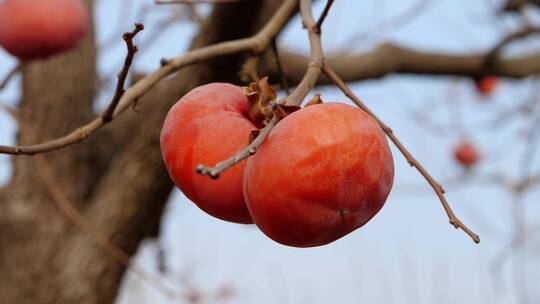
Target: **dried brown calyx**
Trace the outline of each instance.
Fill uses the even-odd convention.
[[[255,82],[251,82],[248,87],[244,87],[244,92],[248,98],[248,105],[247,116],[253,123],[259,127],[264,127],[275,115],[280,119],[297,110],[301,109],[301,107],[297,106],[286,105],[277,101],[277,91],[268,81],[268,77],[265,77],[260,80]]]
[[[275,116],[279,121],[295,111],[302,109],[300,106],[283,104],[277,101],[277,91],[268,81],[268,77],[265,77],[255,82],[251,82],[248,87],[244,87],[244,92],[248,99],[247,117],[259,128],[266,126]],[[306,105],[307,106],[323,103],[320,94],[316,94]],[[250,133],[249,143],[251,143],[257,136],[260,132],[260,129],[255,129]]]
[[[276,102],[277,96],[277,90],[269,84],[268,77],[265,77],[260,80],[255,82],[251,82],[247,87],[244,87],[244,92],[248,99],[248,103],[247,116],[257,127],[261,127],[267,124],[273,117],[272,105]]]

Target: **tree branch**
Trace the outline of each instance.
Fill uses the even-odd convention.
[[[102,115],[102,120],[106,123],[110,122],[115,109],[117,106],[120,99],[125,92],[125,82],[135,54],[138,50],[137,46],[133,42],[134,37],[141,31],[144,30],[144,25],[141,23],[136,23],[133,31],[131,32],[124,33],[123,38],[126,43],[127,50],[127,54],[124,62],[124,66],[118,76],[117,87],[116,85],[115,93],[108,107]]]
[[[309,65],[300,83],[293,92],[279,103],[288,106],[299,106],[307,95],[315,86],[318,80],[322,70],[324,59],[320,35],[316,22],[313,18],[311,11],[311,1],[307,0],[302,0],[300,6],[302,20],[308,32],[311,52]],[[271,121],[262,129],[254,140],[248,145],[230,158],[219,163],[213,167],[208,167],[202,164],[197,165],[196,170],[199,174],[208,176],[215,179],[223,172],[251,155],[255,154],[257,150],[262,144],[271,131],[279,121],[278,115],[274,115]]]
[[[273,39],[283,28],[296,9],[298,0],[286,0],[266,25],[256,34],[249,38],[238,39],[219,43],[191,51],[183,55],[172,59],[164,60],[162,66],[142,79],[124,92],[110,118],[113,119],[129,108],[137,100],[156,84],[161,80],[187,66],[199,63],[222,56],[250,51],[256,54],[260,53],[266,49]],[[20,154],[30,155],[57,150],[69,145],[82,141],[107,123],[100,116],[87,124],[80,127],[65,136],[39,144],[26,146],[0,146],[0,154],[22,155]]]
[[[485,59],[489,51],[483,53],[469,54],[452,54],[421,51],[390,43],[386,43],[369,52],[356,55],[333,54],[326,57],[326,61],[345,82],[350,82],[381,78],[391,74],[406,74],[440,76],[457,76],[476,77],[484,75],[490,75],[509,78],[523,78],[540,73],[540,52],[533,52],[523,55],[499,58],[495,64],[489,67],[485,65]],[[296,84],[302,79],[305,68],[308,64],[309,60],[305,55],[285,50],[282,50],[280,55],[284,66],[287,67],[287,76],[290,84]],[[278,74],[273,64],[266,63],[262,67],[261,73],[274,76]],[[318,84],[332,84],[328,78],[322,77]]]
[[[407,160],[410,165],[415,167],[431,186],[437,195],[449,219],[449,221],[456,229],[460,228],[470,236],[475,243],[479,243],[480,239],[478,235],[473,232],[466,226],[462,223],[460,219],[456,217],[453,211],[449,205],[444,195],[445,191],[442,187],[412,155],[395,135],[392,129],[390,128],[367,107],[361,100],[357,98],[347,85],[328,64],[323,67],[324,72],[342,91],[348,97],[359,107],[376,120],[386,134]]]
[[[494,65],[498,59],[503,49],[509,44],[515,40],[525,38],[532,34],[536,34],[540,32],[540,28],[538,28],[527,26],[517,31],[512,33],[505,37],[498,43],[493,48],[486,56],[485,63],[486,66],[489,67]]]

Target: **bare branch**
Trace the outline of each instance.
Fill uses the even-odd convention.
[[[540,7],[540,0],[507,0],[505,4],[501,9],[501,11],[508,12],[519,12],[525,5],[529,4],[534,5],[538,7]]]
[[[120,99],[125,92],[125,82],[135,54],[138,50],[137,46],[133,42],[134,37],[141,31],[144,29],[144,25],[141,23],[136,23],[133,31],[131,32],[124,33],[123,38],[126,43],[127,50],[127,54],[125,60],[124,65],[121,71],[118,76],[117,84],[114,96],[109,105],[102,115],[102,120],[106,123],[110,122],[115,109]]]
[[[301,10],[302,20],[307,30],[309,35],[311,55],[310,56],[310,63],[301,82],[292,93],[285,98],[280,104],[291,106],[299,106],[310,91],[314,88],[321,73],[324,62],[324,58],[321,44],[320,33],[317,28],[317,24],[313,18],[311,11],[311,0],[302,0],[300,6]],[[207,167],[201,164],[196,167],[196,171],[200,174],[209,176],[215,179],[223,172],[251,155],[255,154],[257,150],[262,144],[273,128],[279,121],[279,117],[274,116],[270,122],[262,129],[253,142],[230,158],[217,164],[215,167]]]
[[[391,74],[406,74],[440,76],[460,76],[475,77],[481,75],[490,75],[518,79],[540,73],[540,52],[534,50],[528,54],[500,58],[492,67],[486,67],[484,63],[488,52],[472,54],[451,54],[435,52],[427,52],[390,43],[385,43],[374,49],[365,53],[355,55],[343,54],[331,54],[326,57],[326,61],[344,81],[348,82],[382,78]],[[308,64],[308,59],[305,55],[281,49],[281,60],[287,68],[287,77],[291,84],[297,83],[302,79],[305,68]],[[265,74],[276,75],[276,70],[273,66],[268,64],[260,71]],[[318,84],[331,84],[327,78],[322,77]]]
[[[341,89],[346,96],[352,100],[355,104],[374,118],[381,127],[385,133],[404,156],[410,165],[415,167],[431,186],[437,195],[449,219],[449,221],[456,229],[460,228],[470,236],[475,243],[479,243],[480,239],[478,235],[473,232],[466,226],[462,223],[460,219],[456,217],[453,211],[449,205],[444,195],[445,192],[443,188],[412,155],[404,146],[398,138],[394,134],[392,129],[390,128],[373,113],[361,100],[357,98],[347,85],[334,71],[329,65],[325,65],[323,68],[324,73]]]
[[[228,41],[197,49],[172,59],[166,59],[162,61],[162,66],[139,81],[124,92],[117,105],[112,115],[113,119],[131,107],[135,102],[158,82],[168,76],[175,73],[184,67],[206,61],[217,57],[250,51],[255,54],[260,53],[265,50],[274,38],[283,28],[291,16],[296,10],[298,0],[286,0],[265,26],[256,34],[252,37]],[[87,124],[76,129],[64,136],[56,139],[39,144],[26,146],[0,146],[0,154],[22,155],[20,154],[30,155],[47,152],[60,149],[64,147],[81,141],[106,124],[101,115]]]

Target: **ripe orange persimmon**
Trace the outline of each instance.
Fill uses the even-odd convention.
[[[74,48],[86,33],[88,25],[88,18],[86,10],[81,0],[5,0],[0,2],[0,44],[6,51],[23,60],[43,58]]]
[[[385,135],[375,120],[361,110],[348,105],[336,103],[328,103],[309,106],[285,117],[271,132],[256,154],[248,159],[244,177],[244,193],[250,213],[257,226],[270,238],[282,244],[298,247],[320,246],[335,241],[367,223],[384,205],[392,186],[394,174],[393,159]]]
[[[469,168],[475,165],[480,159],[480,154],[478,150],[474,144],[467,140],[463,140],[454,148],[454,156],[457,161],[464,167]]]
[[[484,96],[487,96],[493,93],[496,88],[498,84],[498,80],[497,77],[493,76],[485,76],[475,80],[475,85],[478,93]]]
[[[219,179],[214,180],[196,173],[195,169],[198,164],[213,166],[218,162],[228,158],[248,144],[250,131],[256,128],[246,116],[248,101],[246,96],[240,87],[223,83],[212,83],[194,89],[184,96],[172,107],[167,115],[161,134],[160,141],[162,154],[165,164],[171,178],[181,191],[200,208],[209,214],[223,220],[239,223],[253,223],[245,204],[242,192],[242,183],[245,161],[239,163],[220,175]]]

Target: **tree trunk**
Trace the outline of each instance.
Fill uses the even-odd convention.
[[[172,186],[162,163],[159,150],[159,133],[166,112],[177,99],[195,86],[214,81],[238,82],[237,72],[244,56],[234,56],[186,68],[175,77],[160,83],[140,100],[141,113],[126,113],[87,140],[77,145],[44,155],[52,175],[69,201],[104,235],[129,254],[133,255],[142,239],[156,235],[162,211]],[[37,170],[34,157],[21,156],[13,158],[14,170],[12,181],[0,191],[0,303],[113,303],[125,268],[95,244],[92,233],[73,224],[58,207]],[[91,119],[95,114],[92,110],[96,85],[96,60],[93,29],[77,51],[27,65],[23,72],[23,92],[18,114],[21,121],[18,137],[19,145],[39,142],[64,134]],[[270,17],[281,1],[269,0],[265,1],[243,1],[238,3],[218,5],[208,20],[204,30],[192,41],[193,48],[250,35]],[[87,4],[90,10],[93,2],[88,0]]]

